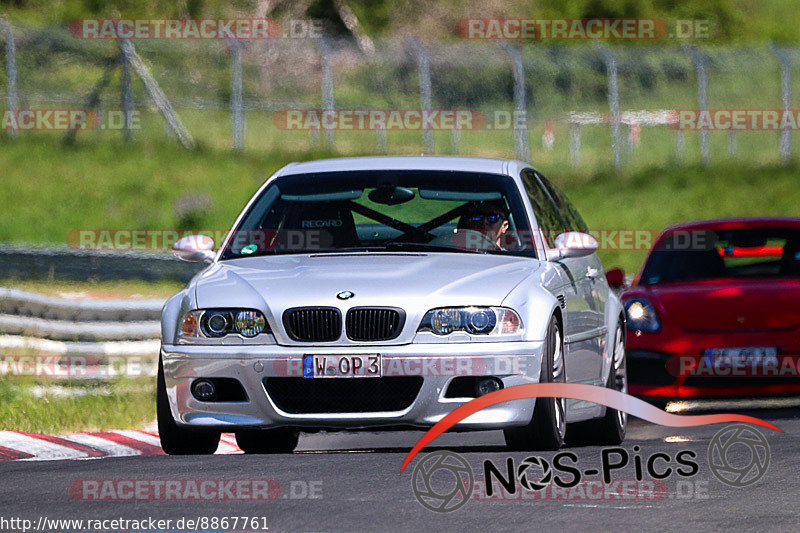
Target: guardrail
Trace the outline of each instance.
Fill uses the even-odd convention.
[[[59,354],[104,355],[138,355],[157,356],[160,336],[160,314],[164,301],[160,299],[137,300],[129,299],[102,300],[57,298],[11,288],[0,287],[0,348],[7,350],[29,350]]]
[[[97,321],[114,322],[159,321],[164,300],[160,299],[137,300],[131,299],[96,300],[92,299],[68,299],[49,296],[17,289],[0,287],[0,314],[13,315],[67,321]]]
[[[173,280],[187,282],[206,265],[181,261],[167,252],[134,252],[116,251],[112,252],[80,250],[63,247],[43,247],[9,244],[0,245],[0,277],[5,278],[35,279],[98,280],[140,279],[148,281]]]

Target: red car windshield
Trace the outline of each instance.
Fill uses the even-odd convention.
[[[766,228],[743,228],[732,230],[706,230],[676,231],[667,235],[649,257],[640,278],[640,284],[647,285],[661,283],[722,278],[800,277],[800,229]]]

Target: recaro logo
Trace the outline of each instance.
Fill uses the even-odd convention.
[[[340,219],[330,219],[326,220],[322,219],[315,220],[303,220],[301,224],[302,228],[320,228],[337,227],[341,227],[343,223]]]

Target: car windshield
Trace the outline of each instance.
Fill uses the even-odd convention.
[[[434,171],[349,171],[281,176],[261,192],[226,243],[220,259],[228,259],[274,254],[346,252],[355,251],[422,251],[513,254],[535,257],[529,222],[516,185],[510,177],[481,173]]]
[[[648,259],[640,280],[641,285],[706,279],[729,278],[800,277],[800,229],[751,228],[711,231],[677,231],[668,235]]]

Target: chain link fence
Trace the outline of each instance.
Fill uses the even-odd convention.
[[[379,153],[410,154],[454,154],[499,156],[580,167],[689,164],[735,159],[762,165],[790,159],[797,151],[796,126],[757,132],[752,128],[707,131],[677,128],[675,118],[680,110],[789,110],[798,99],[800,50],[764,46],[712,48],[672,44],[530,43],[514,44],[492,41],[424,42],[410,38],[375,42],[374,50],[364,51],[355,40],[327,38],[279,38],[267,40],[79,40],[66,28],[32,29],[3,22],[4,60],[0,83],[7,109],[94,109],[101,118],[91,130],[60,133],[71,141],[114,135],[127,139],[174,138],[189,149],[198,144],[218,148],[259,150],[323,148],[343,155]],[[422,123],[407,120],[411,113],[467,112],[466,121]],[[377,109],[387,121],[358,125],[358,117]],[[4,121],[3,127],[10,136],[30,134]],[[336,115],[333,125],[324,121],[326,110]],[[400,119],[391,124],[393,111]]]

